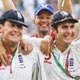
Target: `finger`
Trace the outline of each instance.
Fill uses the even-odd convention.
[[[6,66],[7,66],[11,63],[8,61],[8,57],[5,55],[1,55],[1,59],[2,63]]]
[[[44,41],[43,44],[44,53],[46,56],[47,50],[47,41]]]
[[[33,49],[33,45],[31,44],[30,43],[27,49],[28,51],[28,55]]]
[[[52,49],[53,49],[53,45],[54,45],[53,41],[49,40],[46,42],[48,43],[47,54],[51,53]]]
[[[28,44],[24,46],[24,55],[26,55],[30,53],[33,49],[33,47],[31,43],[28,43]]]
[[[28,46],[24,44],[23,49],[23,53],[25,56],[28,52],[27,47]]]
[[[48,56],[51,50],[51,42],[49,41],[47,41],[48,45],[47,43],[47,52],[46,52],[47,54]]]
[[[45,53],[45,41],[42,41],[40,47],[41,45],[41,50],[44,55]]]
[[[46,39],[43,43],[43,48],[45,56],[46,55],[48,51],[48,43]]]
[[[51,41],[50,40],[46,40],[44,43],[44,47],[45,45],[44,49],[45,51],[44,50],[45,55],[49,55],[49,54],[51,51]]]
[[[44,44],[43,50],[44,48],[44,54],[46,55],[47,50],[47,46],[46,41],[42,44]]]

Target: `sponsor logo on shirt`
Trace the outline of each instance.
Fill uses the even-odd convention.
[[[51,56],[51,54],[49,54],[49,55],[45,57],[44,62],[45,63],[47,63],[52,64],[51,60],[50,62]]]

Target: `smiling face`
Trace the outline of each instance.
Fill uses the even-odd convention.
[[[77,34],[76,35],[77,30],[76,32],[76,27],[73,25],[75,24],[69,21],[64,21],[66,22],[61,22],[59,25],[58,23],[58,27],[56,31],[55,29],[55,36],[57,46],[58,44],[63,46],[64,44],[64,47],[69,45],[75,38]]]
[[[22,37],[22,30],[23,30],[21,25],[16,24],[9,21],[5,21],[5,23],[3,25],[2,36],[3,38],[7,43],[18,44],[19,40],[20,41]]]
[[[51,23],[52,15],[49,11],[45,10],[41,10],[43,11],[40,11],[38,15],[35,16],[35,18],[34,22],[37,28],[40,33],[45,33],[45,34],[49,32]]]

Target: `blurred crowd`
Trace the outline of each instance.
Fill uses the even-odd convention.
[[[17,9],[21,10],[21,11],[23,14],[25,18],[26,22],[26,24],[30,25],[29,26],[29,29],[26,29],[24,32],[24,34],[28,33],[26,34],[30,33],[28,34],[31,35],[35,33],[36,29],[36,28],[33,22],[34,16],[34,11],[38,5],[43,4],[47,4],[45,3],[51,4],[54,8],[55,12],[56,11],[58,10],[57,5],[58,0],[13,0],[14,3]],[[80,13],[79,15],[80,11],[80,0],[72,0],[73,6],[73,15],[78,19],[80,19]],[[3,6],[1,0],[0,1],[0,14],[2,14],[3,8]]]

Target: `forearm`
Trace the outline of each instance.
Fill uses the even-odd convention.
[[[44,54],[48,55],[51,51],[52,49],[53,43],[52,39],[49,35],[44,37],[45,38],[41,38],[29,37],[25,35],[23,37],[23,44],[26,44],[26,41],[30,42],[33,46],[34,47],[36,47],[36,49],[40,49],[43,53]],[[26,48],[26,47],[25,46],[25,48]]]
[[[2,0],[3,6],[5,10],[13,9],[17,9],[16,8],[12,0]]]
[[[72,4],[71,0],[58,0],[58,9],[60,10],[64,10],[70,12],[72,15]]]

